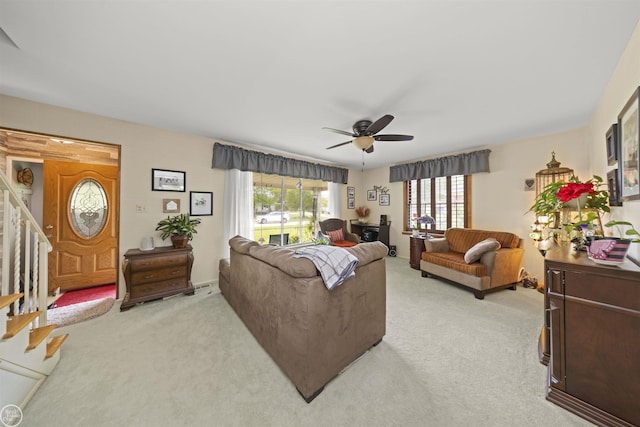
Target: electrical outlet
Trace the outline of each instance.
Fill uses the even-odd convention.
[[[145,205],[141,204],[136,204],[136,212],[139,213],[144,213],[146,212],[146,208]]]

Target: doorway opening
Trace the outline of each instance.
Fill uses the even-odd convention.
[[[119,256],[119,239],[120,145],[4,128],[0,128],[0,165],[27,207],[49,239],[54,249],[49,255],[49,293],[53,295],[68,291],[115,284],[116,299],[118,298]]]

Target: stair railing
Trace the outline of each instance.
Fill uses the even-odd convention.
[[[23,292],[25,298],[14,303],[13,314],[32,312],[42,310],[37,322],[39,326],[47,325],[48,267],[48,254],[53,248],[45,234],[3,172],[0,170],[0,189],[3,193],[2,202],[2,254],[0,295],[8,295],[12,293]],[[22,260],[22,248],[24,248],[24,260]],[[10,276],[13,268],[13,277]]]

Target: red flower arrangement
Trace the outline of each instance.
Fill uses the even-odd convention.
[[[556,194],[557,198],[563,203],[565,203],[578,198],[583,194],[596,194],[596,190],[592,182],[581,183],[577,182],[569,182],[561,187]]]

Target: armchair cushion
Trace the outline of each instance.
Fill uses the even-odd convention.
[[[344,240],[344,234],[342,229],[337,229],[339,230],[327,230],[326,234],[329,236],[331,241],[333,242],[337,241]]]

